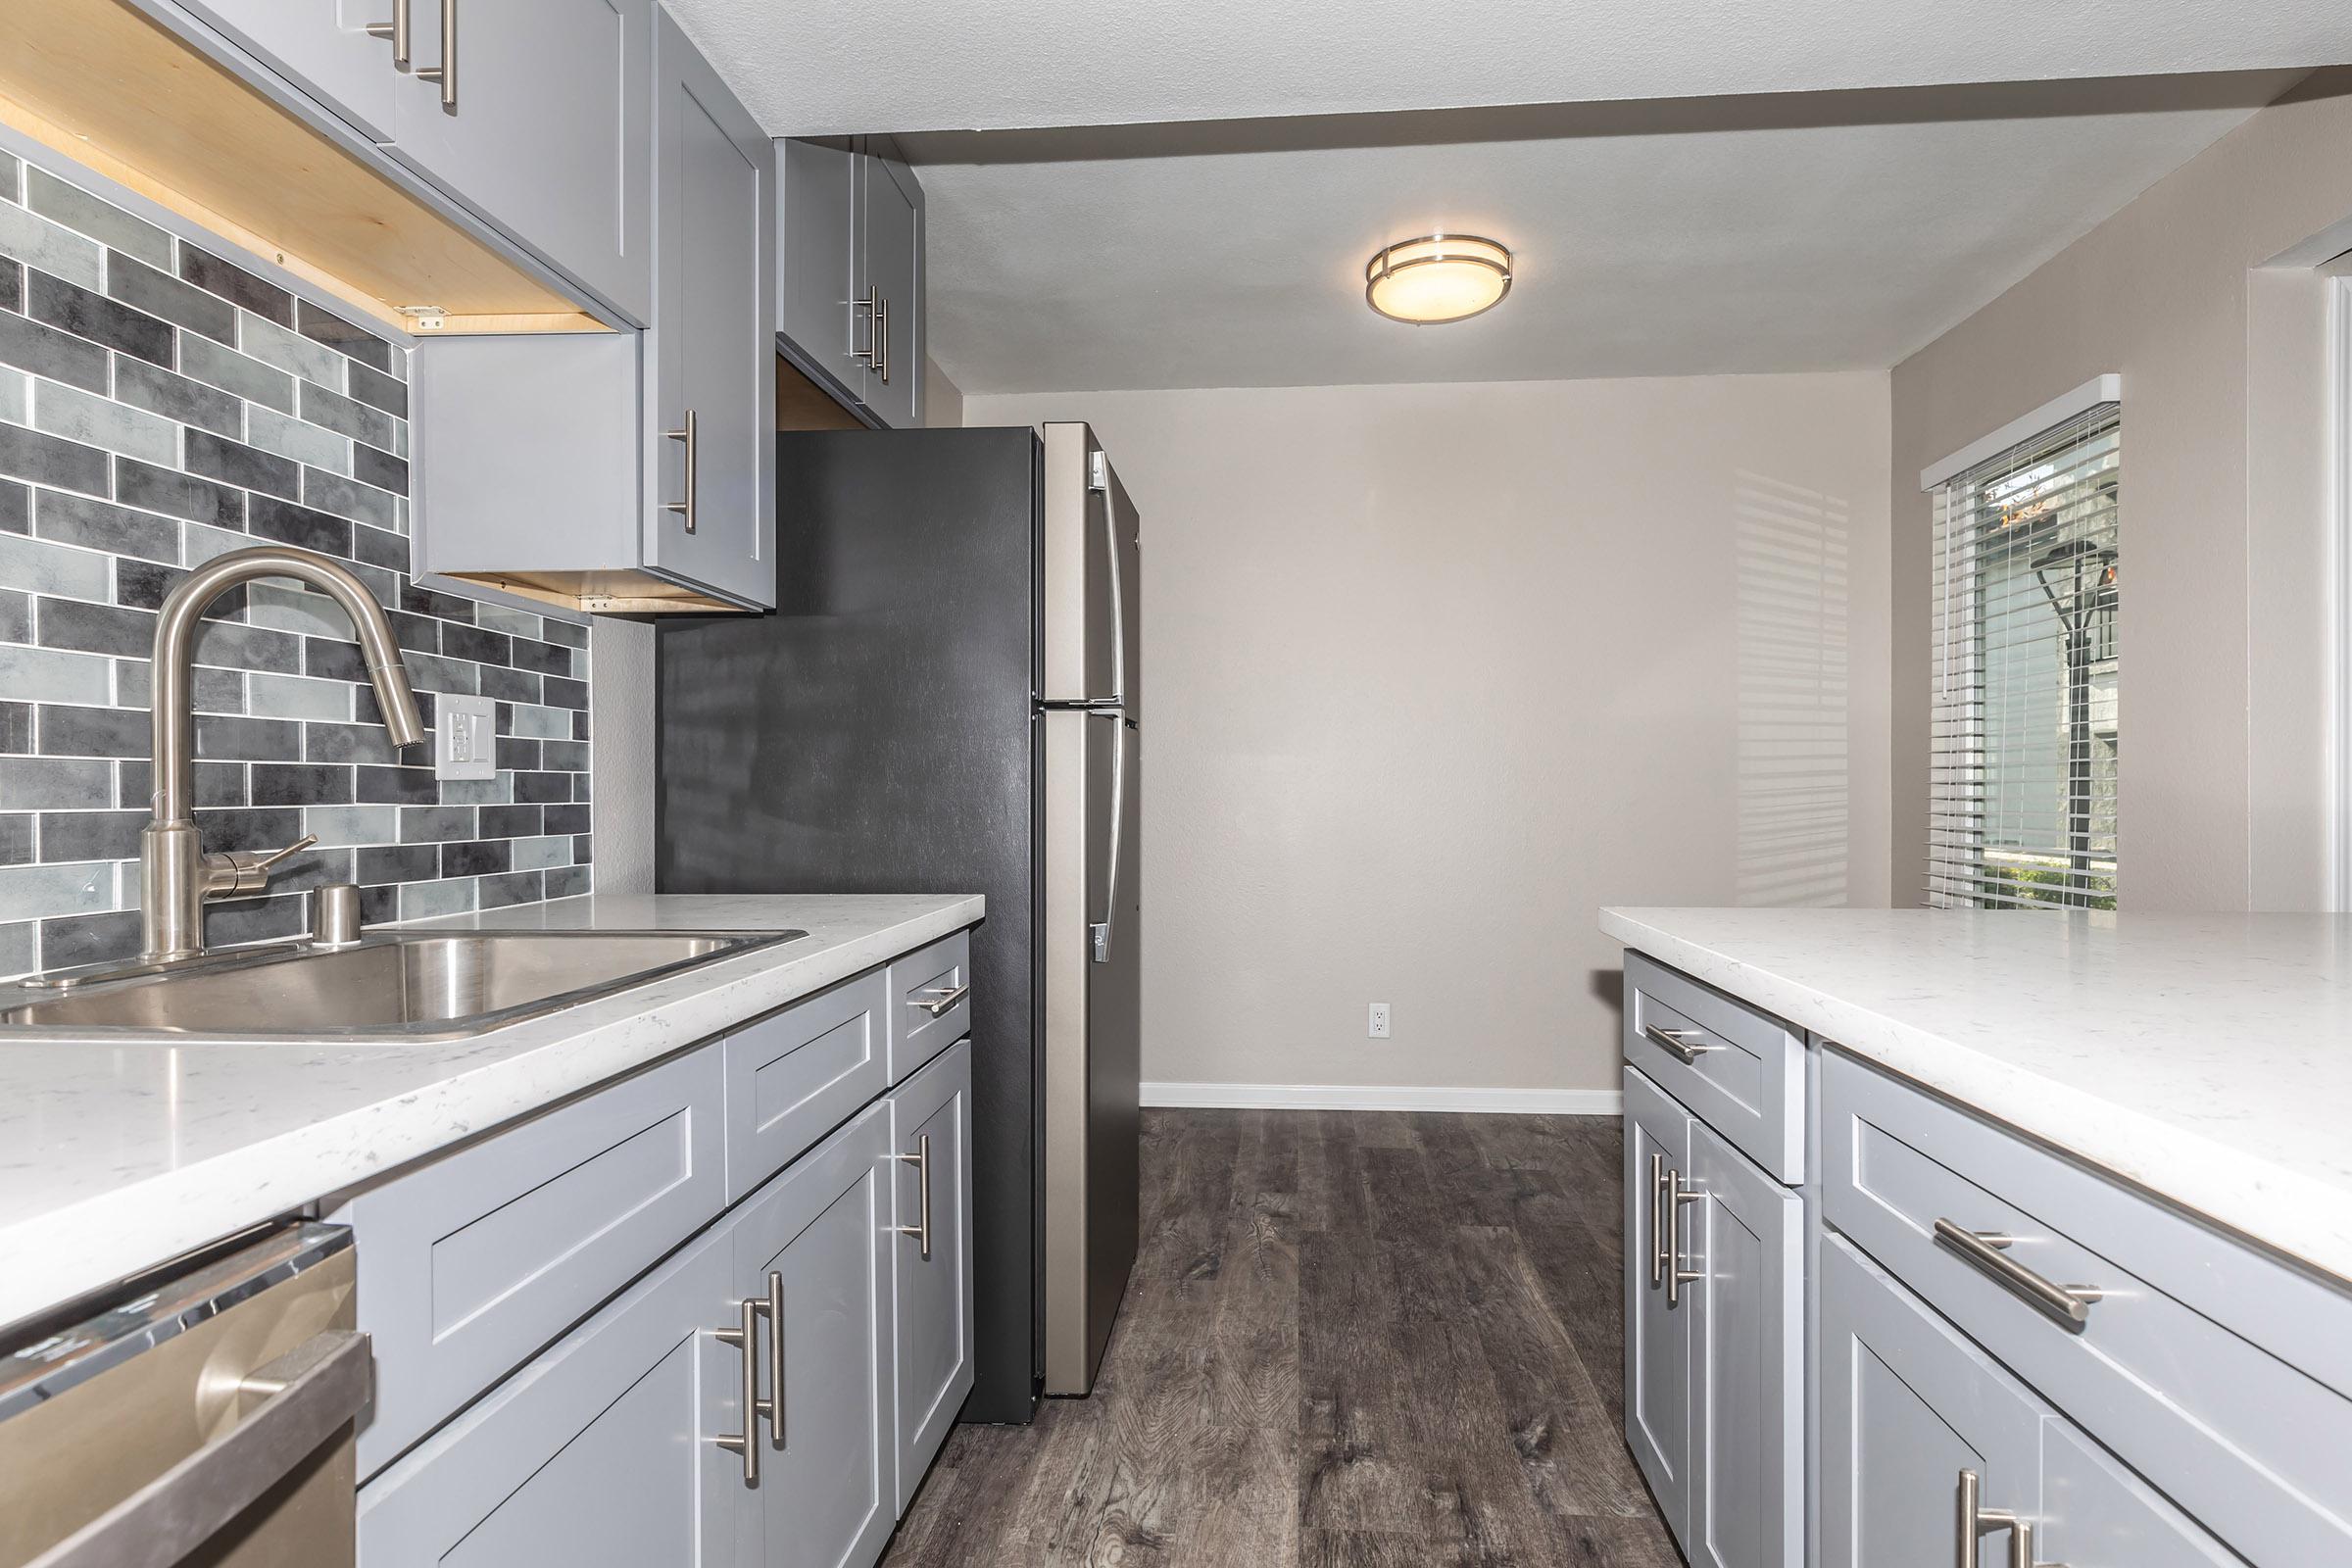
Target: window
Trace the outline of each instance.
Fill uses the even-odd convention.
[[[1936,482],[1933,630],[1935,638],[1928,901],[1934,907],[2117,907],[2118,652],[2116,642],[2121,409],[2110,377],[2075,396],[2077,411]],[[2083,407],[2084,394],[2107,396]]]

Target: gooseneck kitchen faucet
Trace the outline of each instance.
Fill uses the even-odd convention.
[[[388,619],[358,576],[323,556],[291,546],[264,546],[227,553],[194,569],[166,598],[159,612],[152,657],[152,819],[141,836],[140,898],[144,962],[173,962],[202,953],[202,907],[205,901],[262,892],[276,862],[317,841],[312,835],[271,854],[203,851],[191,812],[193,801],[193,639],[205,609],[229,588],[263,578],[292,578],[332,598],[352,621],[389,736],[396,747],[416,745],[425,733]]]

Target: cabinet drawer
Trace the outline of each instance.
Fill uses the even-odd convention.
[[[1827,1053],[1822,1066],[1822,1197],[1826,1218],[2233,1548],[2257,1564],[2352,1560],[2352,1298],[2155,1201],[1846,1056]],[[2036,1305],[2033,1280],[2101,1292],[2073,1323],[2061,1315],[2063,1297]],[[1971,1253],[1963,1235],[1937,1240],[1937,1224],[2012,1239],[2003,1250]]]
[[[889,991],[884,971],[875,970],[800,1002],[741,1029],[723,1040],[726,1114],[726,1190],[729,1202],[746,1195],[886,1089],[886,1043]]]
[[[889,1083],[901,1083],[948,1046],[963,1037],[970,1029],[970,933],[960,932],[892,962],[888,970],[891,1004]]]
[[[372,1413],[364,1416],[358,1442],[361,1475],[369,1475],[662,1256],[723,1207],[720,1054],[708,1046],[354,1198],[339,1217],[354,1227],[359,1251],[360,1327],[372,1336],[376,1372]]]
[[[1804,1038],[1779,1021],[1634,952],[1625,958],[1624,1056],[1782,1182],[1793,1185],[1803,1182]]]

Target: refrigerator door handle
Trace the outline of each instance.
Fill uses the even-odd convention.
[[[1121,545],[1116,509],[1108,482],[1107,459],[1098,450],[1095,456],[1102,481],[1095,486],[1102,495],[1104,523],[1110,580],[1110,610],[1114,663],[1112,693],[1108,700],[1109,706],[1123,710],[1127,701],[1125,682],[1128,659]]]
[[[1106,891],[1103,921],[1090,924],[1089,930],[1092,960],[1098,963],[1108,962],[1117,899],[1123,831],[1126,747],[1124,713],[1115,710],[1094,710],[1088,715],[1109,720],[1113,726],[1113,746],[1109,842],[1106,871]]]

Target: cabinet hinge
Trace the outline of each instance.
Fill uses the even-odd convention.
[[[1090,456],[1088,484],[1091,491],[1107,493],[1109,484],[1109,474],[1106,452],[1096,450]]]

